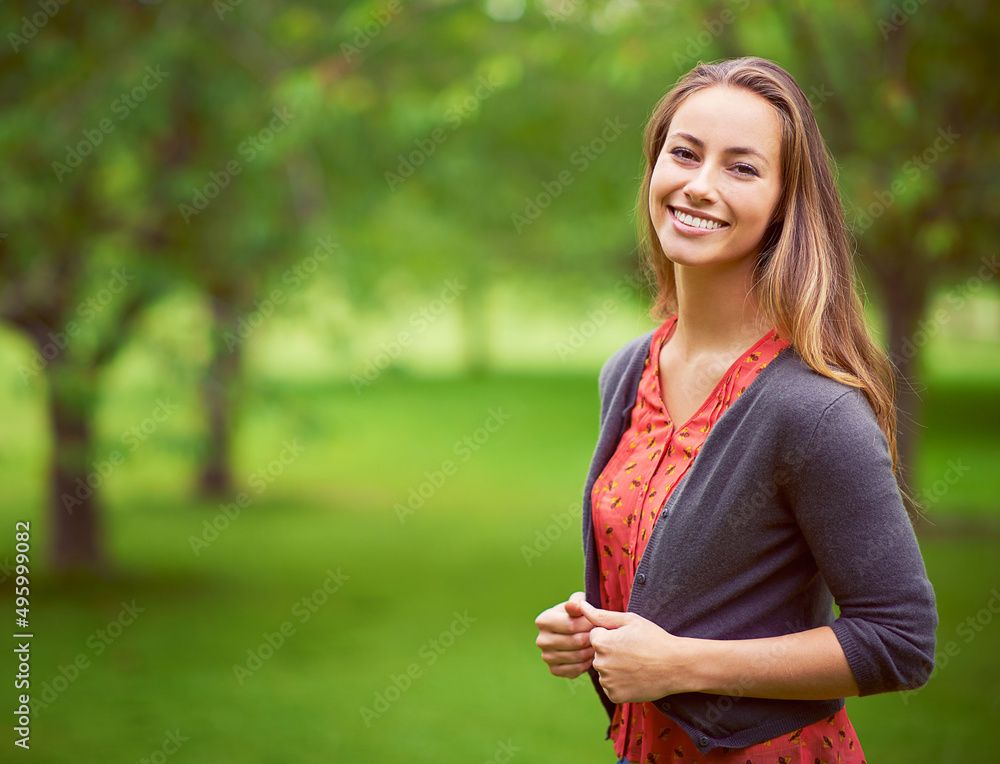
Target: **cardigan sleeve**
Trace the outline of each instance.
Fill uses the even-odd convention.
[[[894,475],[887,442],[870,407],[859,390],[851,388],[836,398],[825,407],[802,453],[800,469],[790,494],[797,520],[824,579],[841,612],[832,624],[862,696],[923,686],[933,669],[937,615],[933,589],[928,579],[916,537],[904,507]]]

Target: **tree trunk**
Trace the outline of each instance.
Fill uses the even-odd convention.
[[[925,275],[905,266],[891,271],[875,269],[887,311],[888,335],[888,352],[895,367],[897,391],[897,444],[900,466],[899,479],[906,493],[913,495],[915,473],[923,409],[922,390],[917,381],[920,369],[919,355],[926,341],[919,330],[919,322],[924,313],[928,295],[928,282]],[[919,515],[911,513],[918,522]]]
[[[215,325],[214,351],[202,383],[202,398],[208,426],[207,448],[199,480],[199,494],[203,499],[214,500],[231,496],[235,490],[231,467],[231,439],[233,423],[234,393],[239,380],[241,361],[242,338],[237,335],[236,312],[225,300],[214,297],[212,303]]]
[[[72,367],[63,357],[57,357],[49,367],[49,406],[53,440],[50,467],[50,510],[52,522],[52,568],[59,573],[107,573],[108,565],[103,543],[97,492],[117,466],[109,459],[94,459],[91,423],[94,399],[93,369]]]
[[[466,290],[460,297],[464,335],[464,349],[466,372],[470,377],[479,378],[485,376],[490,366],[490,328],[488,299],[489,285],[482,268],[473,268],[467,275]]]

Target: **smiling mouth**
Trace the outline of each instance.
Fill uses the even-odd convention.
[[[728,226],[729,224],[710,219],[698,217],[686,212],[677,209],[673,207],[668,207],[672,215],[678,220],[686,225],[707,230],[714,230]]]

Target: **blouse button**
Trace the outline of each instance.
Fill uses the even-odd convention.
[[[644,574],[640,572],[636,575],[635,579],[635,583],[641,585],[645,583],[646,578]]]
[[[707,737],[703,736],[701,737],[700,737],[698,741],[698,745],[702,747],[708,745],[709,741]]]

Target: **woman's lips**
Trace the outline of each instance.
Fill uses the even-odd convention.
[[[728,224],[709,218],[703,218],[673,207],[668,206],[670,217],[675,229],[680,233],[687,236],[700,236],[709,235],[728,228]]]

